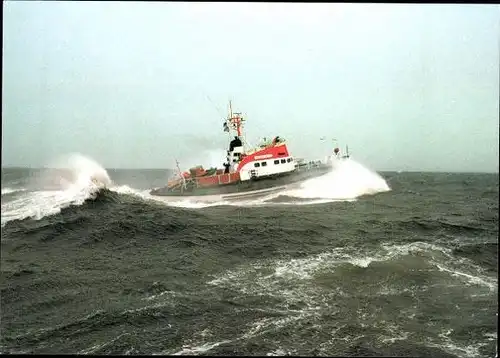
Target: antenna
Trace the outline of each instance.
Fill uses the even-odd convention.
[[[224,118],[224,115],[220,109],[211,99],[207,94],[206,97],[209,100],[216,110],[221,117]]]

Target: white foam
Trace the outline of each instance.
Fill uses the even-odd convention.
[[[304,259],[293,259],[289,261],[280,263],[276,266],[274,274],[277,277],[291,278],[294,277],[300,279],[310,279],[312,274],[323,266],[327,260],[327,254],[321,254],[316,256]]]
[[[236,287],[244,293],[274,295],[285,298],[290,302],[301,301],[304,297],[296,291],[288,288],[292,281],[298,291],[304,285],[308,286],[309,293],[313,293],[316,286],[312,284],[314,275],[318,272],[326,270],[333,270],[340,265],[348,264],[366,269],[374,262],[385,262],[398,258],[419,255],[432,269],[433,265],[437,270],[450,273],[454,276],[474,284],[485,286],[492,291],[496,290],[498,285],[496,279],[485,275],[480,268],[467,259],[453,257],[449,249],[435,245],[422,242],[415,242],[410,244],[398,245],[381,245],[379,249],[366,251],[353,247],[340,247],[320,254],[298,259],[278,260],[271,262],[259,262],[249,266],[245,266],[233,271],[228,271],[208,282],[211,285]],[[402,293],[391,287],[384,287],[380,293],[384,295]],[[454,263],[460,265],[470,272],[462,272],[453,267]],[[454,282],[450,282],[449,286],[454,286]],[[407,290],[417,289],[414,287]]]
[[[403,340],[407,340],[409,335],[409,333],[407,332],[402,332],[398,335],[382,339],[381,341],[384,343],[390,343],[392,344],[396,342],[397,341]]]
[[[447,330],[442,332],[438,335],[439,341],[436,339],[431,339],[427,342],[427,346],[431,347],[435,347],[443,350],[447,352],[455,355],[461,358],[471,358],[483,356],[478,349],[488,344],[484,342],[477,343],[472,345],[462,345],[452,340],[449,336],[452,330]]]
[[[419,254],[428,256],[428,262],[434,266],[440,271],[449,273],[453,276],[466,281],[468,284],[484,286],[488,287],[490,291],[498,290],[498,283],[496,278],[487,276],[482,268],[476,265],[469,259],[461,257],[456,257],[452,255],[452,250],[441,246],[422,242],[413,242],[415,243],[400,245],[382,245],[390,257],[412,255]],[[459,270],[456,266],[461,266]],[[470,272],[464,272],[465,269]]]
[[[196,346],[193,347],[189,346],[184,346],[181,351],[176,352],[171,354],[174,355],[191,355],[196,354],[203,353],[212,349],[222,344],[229,343],[232,341],[230,340],[223,340],[223,341],[212,343],[206,343]]]
[[[359,163],[351,159],[347,159],[338,162],[332,167],[332,171],[322,176],[305,181],[298,189],[287,191],[282,194],[293,197],[301,198],[320,199],[351,200],[363,195],[372,194],[391,190],[385,180],[378,174],[370,170]]]
[[[289,355],[290,353],[281,348],[279,348],[271,352],[269,352],[265,355],[267,356],[280,356]]]
[[[41,172],[33,181],[32,185],[40,187],[41,189],[30,192],[10,202],[2,202],[1,211],[1,225],[4,226],[8,221],[30,218],[37,220],[47,216],[56,214],[69,205],[81,205],[84,201],[93,197],[99,189],[105,186],[109,189],[120,194],[134,195],[145,200],[152,200],[173,206],[189,208],[203,208],[211,206],[231,204],[223,201],[207,202],[181,199],[169,200],[149,195],[149,190],[137,190],[126,185],[115,186],[105,169],[95,161],[78,153],[74,153],[59,158],[49,166],[56,169],[48,169]],[[14,191],[9,188],[2,188],[2,195]],[[50,182],[50,190],[44,189]],[[66,171],[64,175],[60,174],[60,170]],[[16,190],[25,191],[25,188]]]
[[[96,193],[100,185],[104,185],[111,190],[121,194],[135,195],[145,200],[154,200],[169,206],[197,209],[223,205],[240,206],[299,205],[311,205],[334,201],[355,200],[357,196],[390,190],[386,182],[378,175],[352,160],[341,161],[333,167],[331,173],[305,181],[296,189],[274,193],[259,198],[234,200],[225,200],[220,196],[201,197],[193,198],[151,196],[148,190],[137,190],[126,185],[114,186],[106,170],[95,161],[78,153],[74,153],[60,158],[50,166],[70,171],[69,177],[61,176],[54,171],[49,170],[36,179],[36,184],[45,185],[48,181],[52,185],[51,190],[43,190],[33,191],[11,202],[2,203],[1,225],[4,226],[7,222],[31,217],[37,219],[58,213],[61,209],[70,205],[79,205]],[[280,195],[284,195],[308,200],[274,203],[268,202]],[[25,188],[16,189],[8,188],[2,188],[2,195],[16,191],[25,191]],[[92,179],[97,180],[98,184],[93,183]],[[215,159],[218,154],[211,154]]]
[[[15,188],[4,187],[6,188],[1,188],[1,195],[11,194],[12,193],[25,191],[27,189],[22,188],[18,188],[14,189]]]
[[[251,323],[249,329],[243,334],[232,339],[228,339],[216,342],[202,342],[194,344],[188,344],[183,346],[181,350],[174,353],[162,353],[160,354],[177,355],[183,355],[185,354],[190,355],[202,353],[206,352],[222,344],[233,343],[242,340],[247,340],[266,333],[272,330],[279,329],[296,321],[310,316],[311,314],[305,311],[300,311],[298,315],[290,315],[286,317],[280,318],[273,317],[260,319]],[[204,330],[195,335],[203,337],[207,335],[205,328]],[[291,313],[289,310],[287,313]]]
[[[99,350],[104,348],[105,347],[110,345],[118,340],[124,336],[128,336],[131,334],[127,333],[122,333],[114,338],[101,344],[97,344],[89,348],[83,350],[78,353],[81,354],[93,354]]]
[[[286,205],[311,205],[336,201],[354,201],[361,195],[371,194],[391,190],[385,180],[376,173],[349,159],[336,164],[328,174],[316,178],[310,179],[296,185],[297,189],[290,190],[286,189],[256,198],[225,199],[220,195],[216,195],[193,197],[166,197],[149,195],[149,190],[143,191],[137,190],[125,185],[111,188],[115,192],[126,194],[135,195],[144,199],[151,199],[169,206],[198,209],[222,205],[239,206],[263,206]],[[307,200],[274,203],[270,201],[279,196],[287,196],[300,199],[311,199]]]
[[[437,264],[438,270],[446,272],[451,273],[452,276],[460,278],[465,278],[465,281],[469,284],[481,285],[486,286],[492,291],[499,289],[498,288],[498,284],[489,278],[485,278],[473,275],[456,270],[447,268],[442,265]]]
[[[233,203],[226,201],[222,200],[218,197],[215,198],[211,197],[208,198],[204,197],[197,198],[195,199],[191,197],[187,198],[180,197],[176,197],[156,196],[149,194],[150,190],[138,190],[125,185],[109,187],[110,190],[118,193],[123,194],[133,195],[141,198],[145,200],[152,200],[156,202],[164,204],[168,206],[187,208],[199,209],[213,206],[228,205],[233,205]]]
[[[458,259],[452,255],[452,251],[438,245],[421,242],[408,243],[410,244],[394,245],[383,244],[373,250],[356,247],[340,247],[320,254],[298,259],[276,260],[264,260],[240,267],[234,270],[227,271],[207,283],[211,285],[239,290],[242,294],[255,296],[262,295],[280,298],[276,306],[265,310],[274,316],[281,309],[288,317],[267,317],[253,322],[245,334],[236,339],[253,337],[306,318],[317,317],[325,310],[331,313],[332,303],[346,299],[346,294],[339,289],[326,290],[318,285],[314,278],[315,274],[325,270],[332,271],[341,265],[351,264],[367,270],[372,262],[381,262],[413,256],[419,256],[431,268],[456,275],[457,271],[451,269],[455,263],[464,266],[470,273],[461,272],[457,277],[461,279],[472,280],[477,283],[491,288],[494,279],[482,276],[480,269],[465,259]],[[379,337],[382,344],[391,344],[399,340],[408,340],[411,333],[404,330],[400,327],[383,321],[372,322],[376,313],[359,310],[357,315],[361,325],[368,322],[386,331]],[[480,345],[461,347],[449,339],[450,331],[445,331],[440,335],[431,338],[434,345],[460,356],[477,356]],[[417,290],[428,290],[427,284],[421,287],[414,286],[402,288],[393,286],[389,282],[379,293],[383,295],[396,295]],[[334,336],[328,344],[333,345],[340,340],[352,342],[353,336]],[[407,319],[414,319],[418,307],[414,306],[403,315]],[[450,286],[456,286],[457,282],[450,282]],[[293,304],[293,309],[288,308]]]
[[[294,189],[285,189],[255,198],[246,198],[226,200],[219,195],[180,198],[153,196],[147,194],[147,197],[166,204],[167,205],[189,208],[204,208],[212,206],[228,205],[235,206],[264,206],[287,205],[315,205],[329,202],[340,201],[355,201],[359,196],[373,194],[390,190],[385,180],[378,174],[368,169],[351,159],[340,161],[333,166],[330,173],[314,178],[293,185]],[[293,200],[276,203],[271,201],[280,196],[288,196]],[[293,198],[303,199],[297,202]],[[139,195],[145,197],[144,192]]]
[[[185,200],[166,201],[159,199],[155,198],[153,199],[171,206],[184,208],[199,209],[216,206],[227,205],[234,205],[234,203],[232,203],[225,201],[214,202],[196,201],[187,199]]]
[[[399,245],[395,244],[382,244],[381,246],[387,253],[391,257],[400,256],[404,256],[420,252],[439,252],[450,259],[452,257],[452,250],[438,245],[432,244],[425,242],[417,241],[411,243]]]
[[[38,220],[48,215],[52,215],[58,213],[61,209],[70,205],[80,205],[87,199],[92,197],[104,185],[111,185],[112,183],[105,169],[91,159],[79,154],[71,154],[58,160],[55,166],[69,172],[69,177],[49,177],[52,176],[57,176],[56,171],[52,170],[43,171],[39,177],[32,179],[43,187],[41,190],[29,192],[23,195],[15,200],[7,202],[2,202],[1,211],[1,225],[4,226],[8,221],[24,219],[30,217]],[[58,183],[58,185],[50,190],[43,189],[44,184],[49,181]]]
[[[106,186],[110,186],[112,182],[106,170],[98,163],[92,159],[79,153],[71,153],[71,154],[63,156],[57,159],[51,167],[69,170],[73,175],[73,180],[67,184],[71,185],[78,184],[86,186],[90,180],[94,179],[98,182]]]
[[[368,267],[371,262],[376,261],[376,259],[372,257],[364,257],[360,258],[354,258],[348,261],[352,264],[359,267],[366,268]]]
[[[2,210],[1,225],[3,226],[8,222],[14,220],[20,220],[30,217],[38,220],[46,216],[58,213],[61,209],[70,205],[79,205],[96,193],[100,189],[89,182],[88,186],[81,186],[76,184],[63,191],[42,191],[34,192],[10,202],[2,203]]]
[[[150,310],[158,308],[162,308],[170,305],[167,300],[167,302],[158,303],[152,304],[154,305],[149,305],[134,309],[128,309],[122,312],[125,314],[132,313],[136,313]],[[172,325],[169,325],[169,329],[171,326]]]
[[[488,340],[497,340],[497,332],[492,332],[494,333],[485,333],[484,336],[487,337]]]

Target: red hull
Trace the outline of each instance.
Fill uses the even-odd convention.
[[[239,172],[233,173],[220,174],[204,177],[199,177],[194,179],[200,187],[208,187],[222,185],[233,184],[239,181],[240,177]]]

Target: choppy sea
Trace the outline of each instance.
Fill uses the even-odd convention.
[[[300,188],[242,202],[205,202],[178,199],[170,201],[148,195],[149,189],[164,184],[170,173],[162,170],[106,170],[92,159],[74,156],[64,170],[3,168],[1,187],[1,353],[24,353],[243,355],[493,357],[497,356],[499,174],[388,172],[378,173],[353,160],[346,161],[324,176],[302,183]],[[107,189],[99,189],[89,180],[93,175],[107,184]]]

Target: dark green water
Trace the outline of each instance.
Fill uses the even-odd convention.
[[[31,170],[2,169],[1,299],[1,352],[123,354],[292,355],[363,356],[494,357],[496,350],[498,299],[498,174],[379,173],[392,190],[359,196],[356,200],[321,202],[309,206],[289,195],[271,199],[266,205],[219,205],[195,208],[176,207],[149,199],[143,191],[162,184],[166,178],[164,171],[107,171],[116,186],[108,190],[71,192],[37,187]]]

